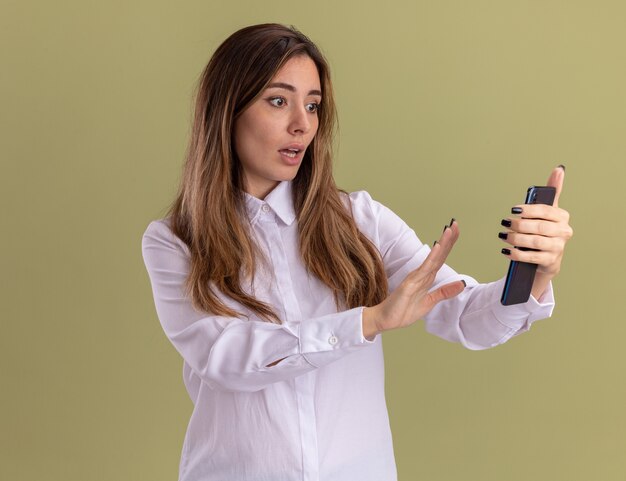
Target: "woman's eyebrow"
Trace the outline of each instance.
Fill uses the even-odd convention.
[[[288,90],[292,92],[296,92],[297,89],[293,86],[293,85],[281,82],[275,82],[270,84],[265,88],[280,88]],[[321,91],[319,90],[310,90],[308,94],[309,95],[317,95],[321,97],[322,95]]]

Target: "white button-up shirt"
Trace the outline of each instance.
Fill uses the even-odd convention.
[[[266,323],[242,306],[218,293],[224,303],[251,316],[248,320],[213,315],[195,310],[182,289],[189,270],[189,249],[171,232],[167,218],[151,222],[142,237],[142,252],[152,286],[157,314],[164,332],[183,359],[183,380],[194,406],[182,448],[179,481],[391,481],[397,479],[390,427],[385,400],[382,337],[379,333],[371,342],[362,333],[362,306],[337,312],[330,289],[306,270],[299,255],[297,223],[291,197],[291,182],[283,181],[262,200],[246,194],[247,208],[256,238],[271,264],[271,271],[260,270],[253,284],[243,288],[274,308],[284,324]],[[427,331],[473,350],[493,347],[526,330],[533,321],[550,316],[554,305],[551,285],[538,302],[532,296],[527,303],[506,307],[499,304],[504,279],[483,285],[445,265],[439,271],[433,287],[464,278],[468,287],[457,297],[440,303],[424,318]],[[396,214],[373,198],[364,190],[343,197],[351,202],[357,226],[377,246],[382,256],[390,290],[394,290],[410,271],[420,266],[430,250]]]

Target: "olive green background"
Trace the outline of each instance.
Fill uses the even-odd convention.
[[[486,283],[505,274],[507,266],[497,234],[512,205],[522,202],[528,184],[544,184],[553,166],[563,162],[568,169],[561,205],[570,211],[575,234],[567,249],[562,271],[554,283],[557,306],[551,319],[538,321],[528,333],[492,350],[473,352],[425,333],[421,324],[384,334],[388,401],[400,480],[442,481],[605,481],[626,479],[626,402],[623,299],[624,239],[623,204],[626,149],[626,6],[620,1],[486,1],[388,2],[191,1],[35,2],[2,0],[0,14],[1,96],[2,322],[0,338],[0,478],[15,481],[176,480],[183,437],[192,407],[182,384],[182,360],[160,329],[141,253],[141,236],[149,221],[161,217],[175,192],[189,132],[194,82],[218,44],[239,27],[269,21],[294,24],[319,44],[332,65],[341,128],[336,159],[336,180],[346,190],[365,189],[400,215],[429,244],[454,215],[463,233],[448,263]]]

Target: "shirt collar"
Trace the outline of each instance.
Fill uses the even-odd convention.
[[[295,219],[295,212],[293,204],[292,191],[292,181],[282,181],[262,200],[257,198],[245,192],[246,208],[252,223],[254,223],[261,212],[263,205],[267,204],[282,221],[287,225],[291,225]]]

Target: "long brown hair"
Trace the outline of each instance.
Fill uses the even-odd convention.
[[[343,303],[347,308],[376,305],[386,298],[388,286],[381,257],[373,243],[359,231],[352,216],[339,195],[348,193],[336,186],[332,174],[332,143],[336,125],[336,113],[328,64],[314,43],[295,28],[276,24],[262,24],[247,27],[235,32],[219,46],[201,75],[197,89],[192,131],[178,194],[168,211],[172,230],[189,248],[191,256],[186,288],[195,308],[218,315],[240,317],[245,315],[228,307],[215,295],[212,286],[269,322],[282,323],[271,306],[246,293],[241,286],[242,278],[253,280],[257,261],[264,259],[251,235],[250,222],[246,213],[242,168],[234,148],[233,127],[235,120],[262,92],[285,62],[296,55],[306,55],[315,62],[320,78],[322,93],[317,133],[306,152],[292,185],[293,200],[298,224],[300,253],[306,268],[332,290],[337,308]]]

